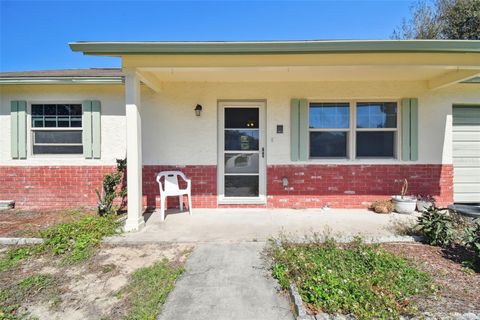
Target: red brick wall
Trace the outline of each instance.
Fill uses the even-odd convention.
[[[274,165],[268,167],[267,181],[268,207],[287,207],[310,208],[321,207],[326,204],[338,208],[365,208],[370,202],[380,199],[388,199],[392,195],[400,193],[404,177],[408,179],[409,185],[409,194],[429,194],[436,197],[438,205],[444,206],[453,202],[453,170],[452,165],[415,165]],[[284,188],[282,184],[282,177],[288,177],[290,187]]]
[[[112,166],[0,166],[0,200],[15,200],[17,208],[23,209],[28,208],[64,208],[95,207],[97,203],[96,188],[100,189],[104,174],[110,172],[115,168]]]
[[[323,207],[326,203],[333,207],[354,208],[364,208],[372,201],[379,199],[388,199],[391,194],[399,194],[403,178],[409,179],[410,194],[427,193],[436,197],[440,206],[453,202],[453,170],[452,165],[311,165],[273,165],[267,167],[267,179],[268,207],[305,208]],[[0,166],[0,200],[15,200],[17,208],[71,208],[83,206],[95,206],[97,201],[95,193],[95,188],[100,188],[103,176],[115,168],[111,166]],[[217,166],[161,166],[147,165],[143,171],[143,183],[144,205],[151,207],[159,207],[159,189],[154,177],[158,172],[164,170],[180,170],[192,179],[192,190],[193,206],[200,208],[217,208]],[[171,199],[168,203],[169,208],[178,206],[178,199]],[[285,175],[290,183],[288,188],[282,187],[282,179]],[[236,207],[260,207],[249,205]],[[219,207],[233,207],[223,205]]]
[[[214,165],[206,165],[198,166],[194,165],[182,166],[168,166],[146,165],[143,169],[143,187],[144,205],[151,207],[160,207],[159,188],[156,178],[157,173],[161,171],[172,170],[178,170],[183,172],[188,178],[192,180],[192,206],[199,208],[213,208],[217,206],[217,167]],[[167,207],[178,207],[178,200],[175,198],[169,198],[167,201]]]

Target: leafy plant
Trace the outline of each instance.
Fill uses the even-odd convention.
[[[30,257],[36,254],[49,253],[56,256],[64,255],[64,263],[73,263],[84,260],[90,257],[93,253],[94,248],[99,244],[102,238],[116,234],[119,231],[120,223],[114,214],[109,214],[102,216],[97,216],[89,215],[75,218],[78,220],[57,224],[39,232],[40,236],[44,239],[43,243],[35,245],[18,247],[10,249],[6,252],[0,260],[0,272],[8,270],[17,266],[21,261]]]
[[[98,245],[102,238],[108,236],[116,234],[120,223],[116,221],[116,217],[112,214],[98,217],[94,216],[86,216],[77,221],[55,225],[41,232],[42,239],[44,237],[44,242],[41,246],[43,250],[50,252],[54,255],[66,255],[65,262],[71,263],[84,260],[90,257],[93,252],[93,248]]]
[[[477,261],[480,265],[480,219],[476,219],[473,224],[474,225],[466,229],[465,239],[465,243],[467,247],[472,249],[476,254]]]
[[[417,200],[421,201],[428,202],[435,204],[436,200],[432,195],[428,194],[418,194],[417,196]]]
[[[101,192],[97,189],[95,190],[99,201],[97,207],[99,215],[103,215],[111,211],[117,211],[123,207],[125,202],[125,198],[127,194],[126,187],[124,180],[124,175],[126,168],[126,159],[117,159],[117,166],[116,171],[105,175],[103,179]],[[116,208],[112,208],[114,201],[118,197],[122,198],[120,206]]]
[[[2,272],[12,268],[18,265],[20,261],[27,258],[31,255],[32,251],[32,247],[19,247],[8,250],[5,254],[0,261],[0,272]]]
[[[452,217],[448,213],[448,211],[443,209],[439,209],[431,207],[426,212],[425,210],[418,219],[418,226],[422,236],[423,236],[425,242],[431,245],[446,247],[452,244],[455,238],[454,225]]]
[[[268,253],[273,260],[272,273],[283,288],[288,288],[290,283],[295,283],[303,300],[311,310],[331,313],[350,314],[360,319],[397,319],[403,314],[410,314],[415,311],[411,303],[411,298],[417,295],[431,293],[434,287],[430,276],[418,270],[404,258],[397,256],[382,249],[377,245],[367,245],[358,240],[348,244],[340,245],[331,240],[321,243],[296,243],[283,240],[278,245],[278,241],[271,241]]]

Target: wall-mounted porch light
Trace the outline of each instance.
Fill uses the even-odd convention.
[[[200,116],[201,115],[202,107],[200,104],[197,104],[194,110],[196,115],[196,116]]]

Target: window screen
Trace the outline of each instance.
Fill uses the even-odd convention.
[[[82,108],[81,104],[32,104],[31,111],[32,142],[33,146],[32,150],[33,154],[83,154],[82,135]]]

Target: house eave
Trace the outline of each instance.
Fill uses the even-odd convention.
[[[475,77],[471,78],[467,80],[460,82],[463,83],[478,84],[480,84],[480,77]]]
[[[77,52],[82,52],[89,55],[106,55],[115,56],[143,54],[295,54],[318,53],[399,53],[403,52],[416,53],[480,53],[480,41],[474,40],[337,40],[329,41],[263,41],[241,42],[116,42],[96,42],[82,41],[69,43],[71,50]]]
[[[31,84],[35,84],[39,85],[46,84],[124,84],[124,77],[0,77],[0,85],[8,85]]]

